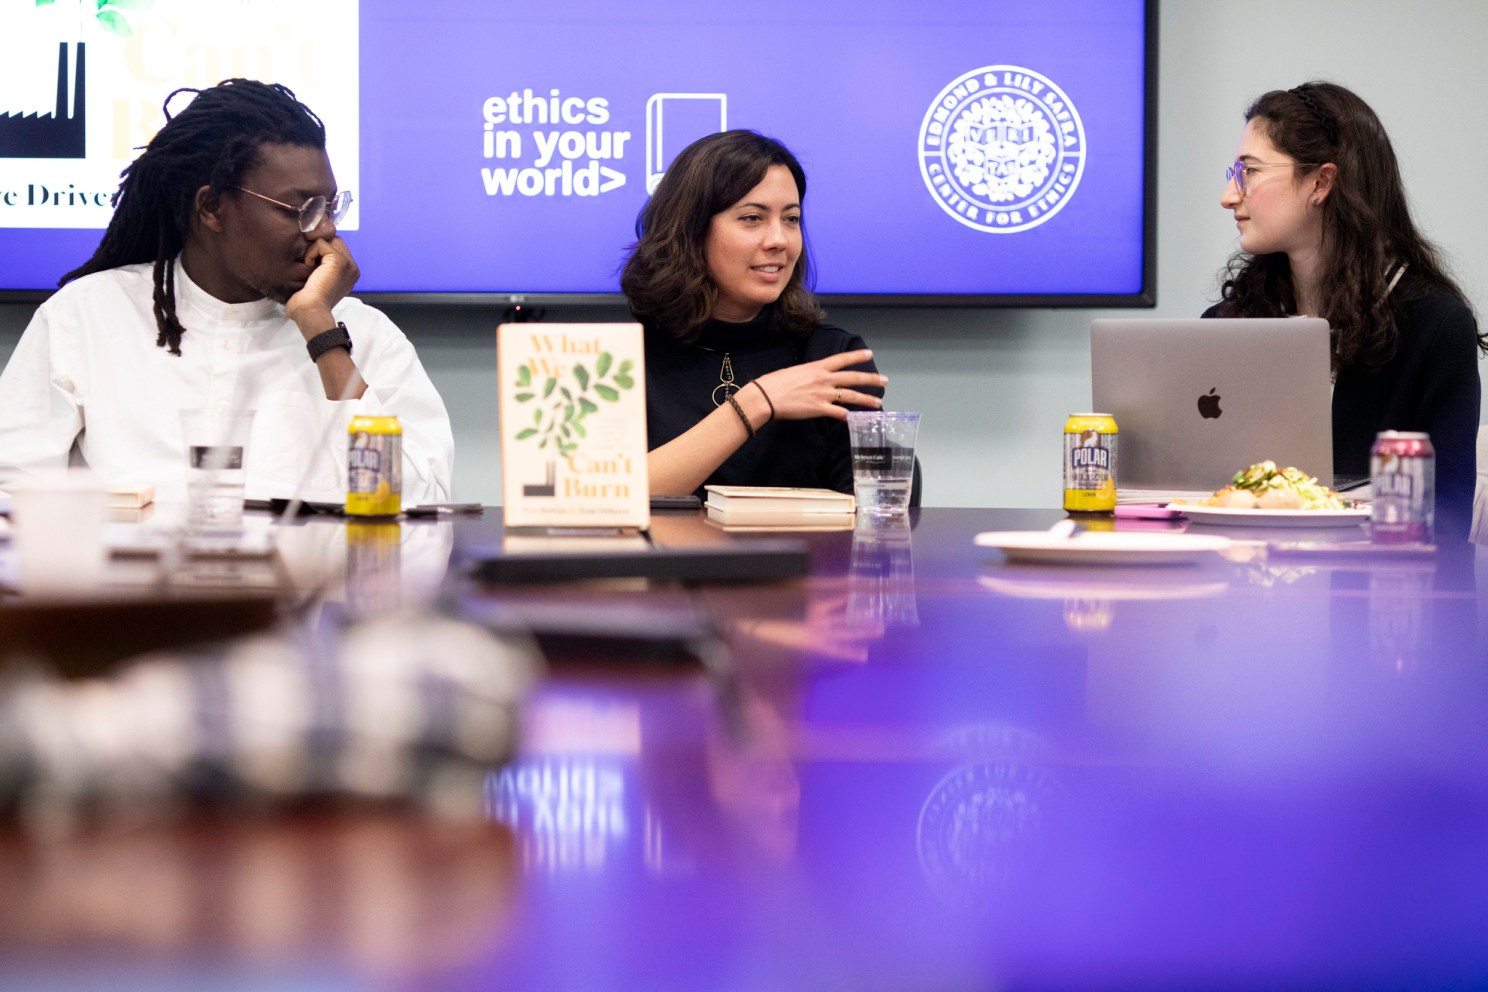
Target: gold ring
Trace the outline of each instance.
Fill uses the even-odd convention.
[[[841,392],[841,388],[836,388],[834,391],[834,403],[840,402]]]

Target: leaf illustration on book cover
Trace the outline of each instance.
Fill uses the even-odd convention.
[[[574,363],[567,381],[553,375],[546,379],[540,391],[535,390],[531,367],[520,365],[516,373],[516,385],[520,391],[512,396],[517,403],[534,403],[534,425],[517,433],[515,441],[536,439],[539,448],[547,448],[550,444],[565,458],[579,449],[578,441],[588,436],[583,424],[585,418],[600,411],[602,403],[618,403],[622,392],[634,388],[633,360],[625,360],[616,365],[611,352],[601,352],[596,359],[593,372],[583,363]]]
[[[91,7],[94,17],[102,27],[110,33],[121,38],[127,38],[133,36],[133,30],[126,16],[128,12],[143,12],[149,10],[155,0],[79,0],[80,7],[85,11]],[[38,7],[53,6],[55,0],[35,0],[34,6]]]

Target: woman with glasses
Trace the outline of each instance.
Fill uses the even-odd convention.
[[[804,170],[781,143],[751,131],[735,130],[705,136],[683,150],[669,167],[637,221],[638,238],[623,269],[621,285],[633,314],[645,326],[648,393],[649,474],[653,494],[685,494],[708,484],[798,486],[853,491],[846,420],[849,407],[879,408],[885,377],[877,373],[862,339],[826,322],[809,289],[811,266],[803,231]]]
[[[1465,533],[1472,513],[1476,438],[1480,413],[1479,351],[1488,352],[1488,335],[1479,332],[1471,306],[1411,218],[1396,156],[1379,118],[1359,96],[1333,83],[1310,82],[1292,89],[1267,92],[1251,105],[1220,204],[1234,214],[1241,245],[1223,275],[1221,301],[1204,316],[1238,317],[1315,316],[1328,319],[1332,332],[1334,474],[1366,478],[1373,439],[1382,429],[1429,432],[1436,451],[1437,516],[1444,534]]]
[[[360,272],[337,228],[353,199],[338,187],[327,153],[324,123],[283,85],[231,79],[212,88],[174,92],[165,100],[166,122],[123,174],[109,226],[90,260],[61,278],[61,289],[39,307],[0,378],[0,486],[80,457],[106,483],[134,479],[152,484],[161,500],[185,500],[187,463],[180,410],[255,411],[244,465],[248,498],[300,497],[331,502],[345,497],[347,422],[359,412],[396,414],[403,427],[402,497],[409,503],[448,500],[454,447],[447,411],[407,339],[385,315],[348,296]]]

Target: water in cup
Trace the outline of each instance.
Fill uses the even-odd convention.
[[[244,467],[245,448],[251,428],[252,412],[221,414],[198,411],[183,411],[181,415],[187,451],[187,483],[191,529],[200,532],[220,532],[241,531],[243,524],[243,504],[246,478]]]
[[[859,473],[855,478],[854,486],[858,510],[876,516],[887,516],[903,514],[907,511],[911,480],[909,476],[900,477],[887,474],[867,475]]]
[[[245,480],[242,468],[243,449],[242,445],[197,445],[191,447],[188,495],[193,512],[193,525],[207,529],[231,529],[241,526],[243,493]]]
[[[848,417],[852,456],[855,495],[859,512],[874,516],[900,516],[907,511],[912,482],[915,443],[920,414],[876,411],[850,411]]]

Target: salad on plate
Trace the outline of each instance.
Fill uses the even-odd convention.
[[[1176,501],[1170,505],[1235,509],[1247,509],[1303,511],[1336,511],[1357,509],[1362,505],[1359,501],[1342,496],[1330,488],[1319,484],[1316,478],[1294,467],[1278,468],[1274,462],[1267,460],[1250,466],[1236,473],[1229,484],[1218,490],[1207,499],[1191,503]]]

